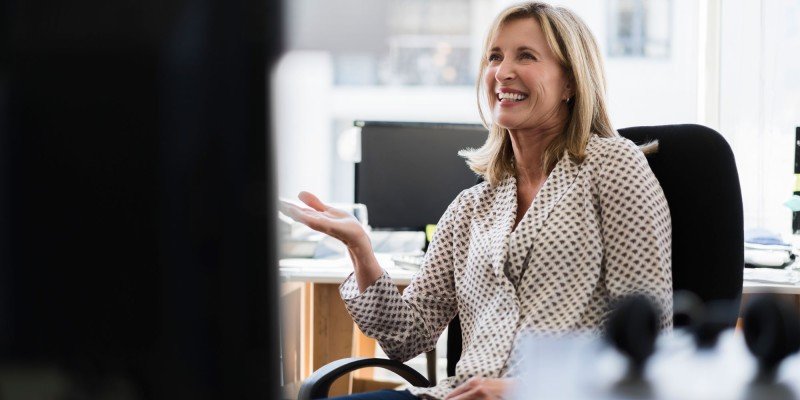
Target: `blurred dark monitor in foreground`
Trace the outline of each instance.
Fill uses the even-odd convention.
[[[389,230],[424,230],[427,224],[436,224],[449,205],[461,191],[474,185],[478,176],[468,168],[464,159],[458,155],[458,151],[467,148],[480,148],[486,140],[488,132],[482,125],[466,124],[359,121],[355,124],[361,127],[361,161],[356,164],[355,201],[367,205],[369,223],[373,228]]]
[[[0,17],[0,228],[0,399],[217,399],[278,398],[277,288],[272,203],[274,196],[267,76],[281,45],[280,4],[254,0],[192,0],[61,2],[8,0]]]

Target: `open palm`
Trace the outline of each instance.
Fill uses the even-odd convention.
[[[280,201],[280,210],[285,214],[294,220],[304,224],[310,228],[319,232],[324,233],[341,241],[348,247],[368,237],[359,221],[352,215],[345,211],[331,207],[326,205],[314,195],[308,192],[303,191],[297,197],[310,208],[301,207],[284,201]]]

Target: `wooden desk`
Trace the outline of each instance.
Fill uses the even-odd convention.
[[[355,356],[374,357],[376,341],[363,335],[355,325],[347,312],[337,289],[353,270],[350,258],[336,260],[292,259],[280,260],[281,297],[282,303],[282,337],[284,390],[287,398],[294,398],[301,382],[315,370],[334,360]],[[346,394],[353,391],[377,390],[388,386],[372,379],[373,369],[366,369],[337,380],[331,388],[331,396]],[[415,272],[395,267],[390,255],[378,254],[377,259],[401,290],[408,285]]]

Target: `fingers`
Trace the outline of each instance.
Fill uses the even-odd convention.
[[[306,223],[307,217],[306,213],[313,210],[305,208],[302,208],[294,204],[281,200],[279,200],[279,211],[296,221]]]
[[[472,388],[465,392],[460,393],[454,397],[446,397],[447,400],[488,400],[494,398],[490,394],[486,393],[482,388]]]
[[[312,208],[304,208],[283,200],[279,200],[279,210],[295,221],[299,222],[314,230],[331,236],[347,244],[358,240],[365,234],[363,228],[357,220],[350,214],[344,211],[325,205],[315,196],[308,192],[301,192],[298,196],[301,200]]]
[[[456,388],[444,398],[448,400],[502,399],[504,395],[513,381],[507,378],[494,378],[472,377]]]
[[[279,200],[279,211],[295,220],[298,220],[295,208],[299,208],[298,207],[290,203],[286,202],[282,200]]]
[[[463,398],[461,395],[465,394],[471,391],[480,385],[482,378],[478,377],[472,377],[462,384],[457,387],[444,398],[447,400]]]
[[[325,211],[330,207],[323,204],[321,200],[314,195],[305,191],[299,192],[298,198],[306,204],[315,210],[320,212]]]

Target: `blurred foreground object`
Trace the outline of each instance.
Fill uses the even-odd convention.
[[[272,167],[267,75],[281,48],[281,3],[247,0],[180,0],[125,2],[103,1],[73,2],[8,0],[0,19],[0,176],[0,399],[109,399],[258,399],[279,397],[275,224]]]

